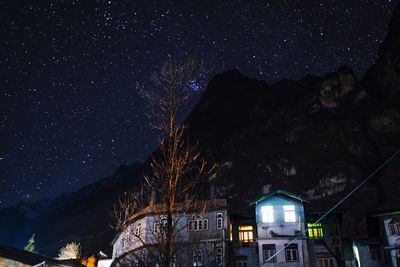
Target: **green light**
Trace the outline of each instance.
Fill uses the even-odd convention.
[[[308,223],[307,225],[309,239],[310,238],[318,239],[323,237],[323,232],[321,223]]]

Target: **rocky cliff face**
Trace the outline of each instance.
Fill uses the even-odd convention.
[[[228,198],[232,211],[249,211],[248,202],[271,189],[281,188],[307,196],[312,202],[308,208],[321,211],[329,208],[340,199],[400,147],[400,7],[398,7],[391,22],[388,35],[380,50],[378,59],[360,82],[350,68],[345,66],[323,77],[307,76],[298,81],[284,80],[272,85],[245,77],[235,69],[216,76],[211,80],[202,98],[187,118],[190,140],[197,140],[210,161],[217,162],[219,169],[219,177],[217,183],[217,195]],[[121,169],[113,176],[86,187],[74,194],[69,194],[44,205],[35,206],[23,205],[0,211],[0,242],[20,246],[28,239],[31,233],[36,233],[39,251],[54,255],[63,243],[80,240],[88,252],[110,249],[109,243],[115,232],[109,227],[111,219],[108,213],[117,196],[129,188],[134,188],[140,179],[143,166],[133,166]],[[400,157],[396,159],[340,207],[344,214],[345,235],[359,237],[365,234],[363,223],[363,212],[379,209],[399,208],[400,198]]]
[[[237,71],[231,71],[217,76],[211,81],[203,98],[195,108],[188,119],[192,138],[197,138],[209,153],[210,158],[219,163],[221,173],[219,194],[228,196],[234,206],[245,209],[246,203],[261,194],[261,189],[272,185],[272,189],[283,188],[306,196],[315,202],[313,208],[323,208],[337,200],[359,183],[361,179],[370,173],[391,151],[381,151],[379,145],[375,140],[373,127],[379,119],[373,98],[367,92],[348,67],[344,67],[335,72],[322,77],[309,76],[299,81],[282,81],[269,87],[264,83],[244,77]],[[376,184],[363,189],[372,191],[378,201],[371,203],[370,208],[384,204],[385,200],[381,198],[382,191],[376,189]],[[223,85],[226,91],[220,92]]]
[[[400,7],[398,6],[394,12],[393,16],[389,25],[389,31],[379,51],[377,60],[364,77],[364,84],[375,96],[383,98],[392,103],[398,107],[400,104]]]

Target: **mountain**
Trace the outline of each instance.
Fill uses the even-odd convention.
[[[143,170],[143,164],[134,164],[130,166],[120,166],[112,176],[88,185],[77,192],[65,194],[53,200],[44,200],[40,202],[32,203],[20,203],[12,207],[0,210],[0,242],[12,246],[22,248],[31,235],[35,233],[35,241],[36,248],[40,253],[52,256],[56,256],[59,249],[67,243],[74,241],[81,243],[85,253],[90,254],[94,254],[102,250],[108,252],[110,251],[110,243],[116,231],[111,227],[113,223],[111,215],[114,203],[123,192],[136,189]]]
[[[378,59],[360,81],[347,65],[322,77],[309,75],[300,80],[283,80],[271,85],[265,82],[245,77],[235,69],[215,76],[209,83],[203,95],[186,120],[190,140],[197,140],[208,160],[217,163],[219,172],[216,189],[216,194],[229,200],[230,207],[236,212],[247,212],[249,202],[268,190],[282,188],[305,196],[311,200],[311,205],[307,208],[322,211],[327,210],[356,186],[400,147],[400,6],[398,6],[390,23],[388,35],[379,51]],[[117,196],[127,190],[133,190],[139,182],[146,164],[119,168],[113,176],[84,187],[78,192],[64,195],[54,200],[31,204],[22,203],[0,211],[0,242],[21,247],[32,233],[36,233],[38,251],[53,256],[62,245],[71,241],[79,241],[88,253],[107,250],[115,232],[110,226],[112,221],[109,213]],[[397,157],[364,186],[339,207],[343,214],[345,235],[351,237],[364,237],[366,232],[363,216],[365,212],[381,209],[400,208],[399,180],[400,166],[400,157]]]

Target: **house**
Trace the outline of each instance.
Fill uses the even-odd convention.
[[[380,227],[382,240],[383,250],[381,248],[381,254],[383,252],[385,262],[390,266],[400,266],[400,210],[393,210],[389,211],[379,212],[371,215],[371,217],[378,219],[378,224]],[[382,257],[381,255],[377,255],[377,257]]]
[[[340,229],[341,221],[341,213],[332,212],[325,217],[325,212],[308,211],[306,214],[306,231],[308,250],[309,260],[311,265],[323,267],[335,267],[339,265],[338,262],[343,266],[345,262],[344,256],[345,252]],[[319,219],[324,216],[322,220]]]
[[[46,257],[42,255],[11,247],[0,245],[0,266],[15,267],[30,267],[28,266],[37,267],[44,267],[48,266],[61,267],[83,267],[78,260],[58,260]]]
[[[233,229],[229,232],[231,233],[230,239],[231,253],[230,266],[237,267],[258,266],[259,262],[258,257],[258,246],[256,241],[257,237],[256,226],[253,214],[232,214],[230,220],[231,224],[230,228]]]
[[[177,250],[173,259],[173,266],[226,266],[228,255],[229,223],[227,202],[223,199],[213,199],[196,202],[198,206],[203,208],[185,208],[185,203],[178,203],[175,208],[173,217],[174,233],[173,247]],[[133,266],[143,266],[152,263],[156,266],[159,259],[159,255],[157,249],[157,245],[164,240],[163,234],[166,224],[165,207],[161,204],[152,204],[136,214],[131,220],[129,226],[118,235],[113,244],[113,262],[110,266],[118,266],[126,264]]]
[[[353,248],[355,255],[358,264],[364,267],[380,267],[387,266],[383,257],[383,248],[381,244],[381,239],[364,239],[362,240],[354,240],[353,244]]]
[[[330,267],[346,266],[351,267],[361,267],[400,266],[400,211],[377,212],[367,215],[368,235],[359,239],[344,238],[342,234],[343,214],[338,212],[315,211],[304,197],[282,190],[276,190],[263,195],[249,205],[253,207],[248,214],[229,214],[227,203],[225,199],[200,200],[197,204],[205,209],[183,209],[184,203],[178,203],[174,215],[174,226],[178,233],[173,245],[180,249],[171,266],[200,266],[263,267],[286,266],[300,267],[307,266]],[[129,226],[118,234],[113,243],[113,255],[111,260],[98,261],[102,267],[123,265],[127,263],[132,266],[145,266],[152,257],[159,242],[166,224],[163,204],[153,204],[136,214],[131,219]],[[153,262],[151,266],[159,266]]]
[[[280,266],[284,265],[289,266],[309,266],[309,259],[306,239],[303,235],[305,231],[305,219],[303,202],[309,202],[302,197],[283,190],[275,190],[261,197],[252,203],[255,207],[255,216],[257,236],[257,241],[259,260],[259,266]]]

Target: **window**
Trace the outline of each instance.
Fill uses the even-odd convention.
[[[322,227],[321,223],[309,223],[307,224],[308,234],[309,238],[315,239],[319,239],[323,238],[323,234]]]
[[[195,231],[208,230],[208,219],[203,219],[203,217],[199,215],[195,215],[192,220],[188,220],[188,231]]]
[[[291,244],[285,248],[285,254],[286,262],[297,262],[299,261],[298,256],[298,248],[297,244]]]
[[[164,216],[160,218],[159,222],[155,222],[153,226],[154,233],[161,233],[161,231],[164,231],[167,227],[167,217]]]
[[[203,266],[203,254],[201,250],[199,249],[197,249],[193,251],[193,266]]]
[[[240,226],[238,227],[239,233],[239,240],[243,242],[253,242],[253,226],[249,225],[247,226]]]
[[[273,206],[262,206],[261,208],[262,222],[265,223],[272,223],[274,221]]]
[[[216,221],[216,228],[219,229],[223,229],[223,213],[217,213],[216,218],[217,216]]]
[[[119,248],[119,252],[118,255],[122,254],[124,251],[125,253],[125,251],[129,244],[129,237],[125,235],[124,235],[121,240],[120,244],[121,244]]]
[[[284,214],[284,218],[285,222],[296,222],[295,206],[293,205],[285,205],[283,206]]]
[[[400,235],[400,223],[398,222],[391,222],[388,224],[389,230],[390,235]]]
[[[216,265],[218,266],[222,266],[223,264],[223,250],[221,246],[223,244],[219,244],[220,246],[216,248],[216,252],[215,257]]]
[[[335,267],[334,260],[333,256],[329,253],[317,253],[318,267]]]
[[[264,263],[269,262],[269,263],[276,262],[276,258],[275,254],[276,252],[276,248],[275,244],[264,244],[262,245],[263,251],[263,261]],[[273,256],[275,257],[271,258]]]
[[[332,258],[318,258],[318,267],[335,267],[334,263],[334,259]]]
[[[169,266],[172,267],[176,267],[176,256],[173,256],[172,258]]]
[[[156,222],[153,224],[153,229],[154,233],[160,233],[161,232],[160,229],[160,223]]]
[[[139,222],[136,227],[135,230],[135,236],[139,237],[141,232],[141,223]]]
[[[233,263],[233,266],[236,267],[247,267],[247,261],[237,261]]]
[[[247,256],[235,256],[233,260],[233,265],[231,266],[236,267],[247,267]]]
[[[371,254],[371,259],[375,261],[380,260],[382,259],[381,252],[379,244],[370,244],[369,246],[370,256]]]

